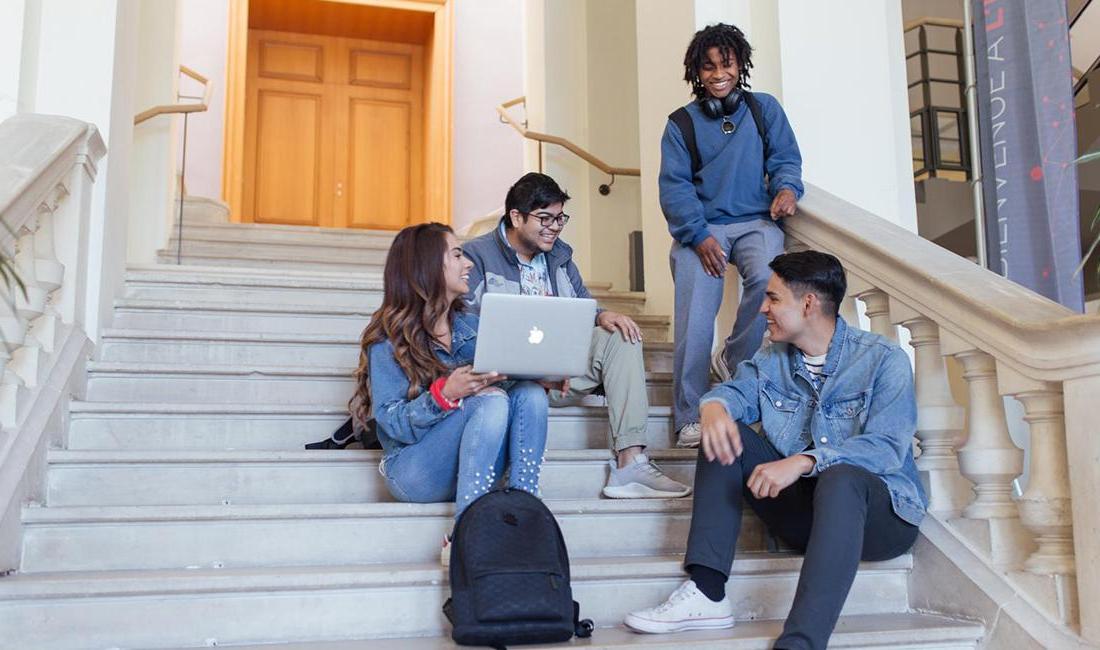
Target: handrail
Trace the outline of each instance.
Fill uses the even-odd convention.
[[[179,72],[203,84],[204,89],[201,102],[195,103],[181,103],[155,106],[135,115],[134,120],[135,126],[154,117],[164,114],[177,114],[203,112],[208,110],[211,92],[211,85],[208,79],[185,65],[179,65]]]
[[[636,168],[612,167],[589,152],[565,138],[529,130],[518,122],[509,114],[507,109],[518,104],[525,103],[526,98],[522,96],[503,103],[496,108],[500,118],[514,128],[522,137],[539,142],[561,146],[608,175],[615,176],[640,176],[640,169]]]
[[[786,220],[785,228],[792,237],[819,250],[843,251],[843,260],[849,272],[882,289],[894,299],[923,314],[965,340],[1027,376],[1054,382],[1092,374],[1100,362],[1100,316],[1079,314],[948,251],[904,229],[807,183],[807,192],[799,204],[799,216]]]

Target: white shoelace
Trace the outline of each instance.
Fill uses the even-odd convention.
[[[666,601],[654,609],[654,613],[665,613],[683,601],[690,597],[690,583],[685,583],[674,592],[670,596]]]

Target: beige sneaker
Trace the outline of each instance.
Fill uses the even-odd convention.
[[[695,422],[684,425],[679,429],[677,436],[677,446],[683,448],[695,448],[699,446],[701,442],[701,429],[699,423]]]
[[[447,568],[450,566],[451,550],[452,542],[450,535],[445,535],[443,539],[441,552],[440,555],[440,562],[442,567]]]

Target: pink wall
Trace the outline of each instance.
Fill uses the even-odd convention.
[[[524,66],[525,36],[523,2],[516,0],[455,0],[454,73],[454,154],[452,223],[458,229],[502,206],[507,189],[523,172],[523,140],[517,133],[498,119],[495,108],[498,104],[524,94]]]
[[[211,103],[208,112],[191,115],[188,124],[186,184],[189,195],[221,199],[222,165],[224,122],[226,59],[228,35],[228,0],[188,0],[181,2],[180,63],[211,79],[212,87]],[[189,80],[180,84],[188,95],[198,86]]]

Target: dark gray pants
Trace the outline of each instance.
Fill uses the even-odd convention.
[[[787,650],[825,649],[855,576],[860,561],[884,561],[904,554],[916,540],[918,528],[895,515],[888,490],[880,477],[853,465],[837,464],[814,478],[800,479],[773,499],[756,499],[744,486],[756,465],[784,458],[764,437],[739,423],[744,452],[730,467],[708,461],[700,451],[695,477],[695,499],[684,567],[700,564],[729,576],[740,529],[743,501],[747,501],[772,533],[805,556],[792,607],[775,647]]]

